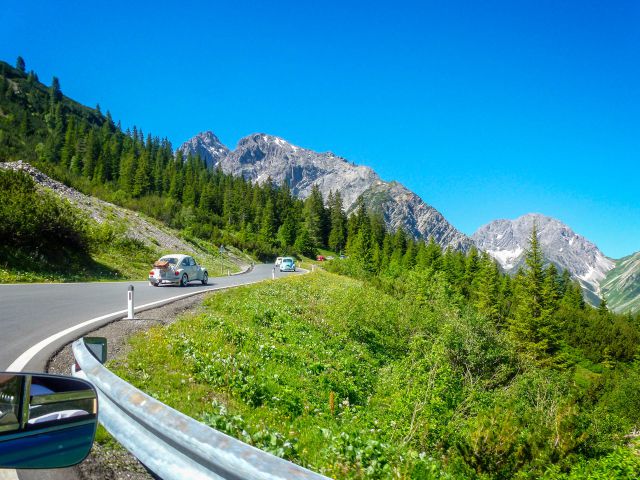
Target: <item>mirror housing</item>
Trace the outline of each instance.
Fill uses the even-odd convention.
[[[92,355],[102,364],[106,363],[107,357],[107,339],[104,337],[83,337],[83,341]]]
[[[17,373],[1,372],[0,377],[0,468],[32,469],[68,467],[81,462],[88,454],[93,443],[97,426],[98,414],[97,394],[94,387],[88,382],[77,378],[45,374]]]

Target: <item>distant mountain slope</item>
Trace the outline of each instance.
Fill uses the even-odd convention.
[[[496,220],[482,227],[471,236],[478,248],[485,251],[497,260],[506,272],[516,272],[523,264],[532,229],[535,222],[538,232],[539,242],[546,260],[556,265],[560,270],[567,269],[582,285],[588,300],[592,303],[598,303],[601,294],[600,284],[610,270],[614,268],[615,262],[607,257],[591,242],[574,232],[566,225],[556,219],[537,214],[528,214],[513,220]]]
[[[386,223],[394,230],[401,227],[411,235],[417,238],[426,238],[433,237],[436,242],[441,245],[450,246],[455,249],[468,250],[473,244],[471,240],[452,226],[438,211],[421,200],[419,196],[402,185],[396,182],[380,182],[375,183],[361,195],[365,203],[372,211],[382,213]]]
[[[427,238],[431,236],[444,247],[467,249],[472,245],[471,240],[452,226],[437,210],[427,204],[415,194],[396,182],[385,182],[369,167],[356,165],[330,152],[320,153],[290,144],[281,138],[265,134],[253,134],[240,140],[235,150],[229,152],[212,132],[203,132],[184,143],[179,149],[185,156],[199,154],[212,168],[219,167],[226,173],[239,176],[261,183],[270,179],[277,184],[288,182],[293,193],[303,199],[310,195],[313,186],[317,185],[326,200],[331,191],[340,191],[346,211],[352,208],[360,195],[373,210],[382,213],[388,226],[395,229],[401,226],[416,238]]]
[[[622,313],[630,311],[633,312],[640,310],[640,251],[617,261],[615,268],[609,271],[600,285],[608,305],[611,310]]]

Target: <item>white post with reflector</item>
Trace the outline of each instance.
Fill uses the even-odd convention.
[[[130,320],[134,319],[134,287],[135,286],[131,285],[128,288],[128,314],[127,319]]]

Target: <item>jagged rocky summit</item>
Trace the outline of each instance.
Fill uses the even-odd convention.
[[[452,226],[437,210],[427,204],[418,196],[397,182],[385,182],[369,167],[356,165],[330,152],[320,153],[293,145],[279,137],[260,133],[247,136],[240,140],[235,150],[229,151],[212,132],[202,132],[183,144],[179,149],[184,155],[200,155],[212,169],[220,167],[225,173],[244,177],[260,184],[270,179],[277,184],[288,183],[294,195],[303,199],[310,195],[313,186],[317,185],[326,200],[331,191],[341,193],[345,209],[349,211],[361,196],[369,208],[382,214],[388,227],[394,230],[401,226],[416,238],[432,238],[442,246],[466,250],[472,246],[471,240]]]
[[[528,214],[513,220],[496,220],[478,229],[471,237],[478,249],[485,251],[495,258],[507,273],[515,273],[524,263],[534,222],[538,233],[538,240],[544,256],[547,261],[555,264],[559,271],[566,269],[583,287],[587,299],[596,304],[602,296],[600,285],[609,271],[615,267],[615,262],[603,254],[592,242],[577,234],[570,228],[558,220],[539,214]]]

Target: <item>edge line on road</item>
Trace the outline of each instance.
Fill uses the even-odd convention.
[[[21,372],[31,360],[42,350],[54,342],[73,332],[89,325],[110,319],[117,320],[123,317],[127,314],[127,310],[120,310],[85,321],[61,331],[46,338],[34,345],[24,352],[15,360],[9,366],[6,371],[11,372]],[[248,285],[261,282],[268,279],[246,282],[231,286],[217,287],[200,290],[152,302],[135,308],[133,312],[138,312],[149,309],[184,298],[211,291],[216,291]]]

